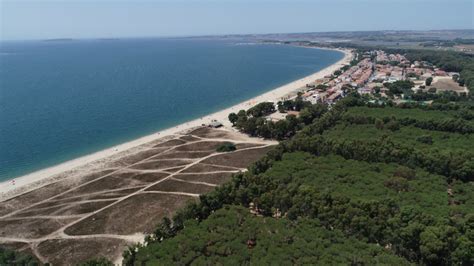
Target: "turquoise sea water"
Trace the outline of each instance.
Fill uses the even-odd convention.
[[[161,130],[202,116],[232,105],[319,70],[342,58],[343,54],[339,52],[278,45],[243,45],[220,41],[156,39],[124,39],[120,40],[89,40],[54,42],[5,42],[0,44],[0,181],[18,176],[47,167]]]

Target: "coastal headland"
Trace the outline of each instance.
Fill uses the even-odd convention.
[[[41,261],[56,264],[75,264],[86,259],[99,256],[117,261],[126,246],[143,240],[145,234],[151,233],[158,222],[164,217],[171,216],[175,211],[189,202],[197,200],[200,194],[213,190],[217,186],[229,180],[232,173],[244,171],[248,165],[262,157],[277,142],[255,138],[251,138],[235,131],[226,117],[230,113],[249,108],[261,102],[268,101],[276,102],[287,97],[315,80],[331,74],[353,59],[350,50],[340,50],[345,54],[341,60],[322,70],[231,107],[195,120],[89,155],[23,176],[0,184],[0,245],[33,254]],[[228,153],[217,152],[216,148],[227,142],[232,142],[237,149]],[[216,120],[223,124],[222,130],[202,126]]]

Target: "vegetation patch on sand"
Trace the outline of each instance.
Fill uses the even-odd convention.
[[[156,221],[172,214],[175,209],[181,207],[188,201],[193,199],[192,197],[180,195],[162,194],[147,193],[133,196],[122,201],[67,228],[65,232],[70,235],[114,234],[127,235],[138,233],[152,233]]]
[[[197,195],[201,193],[211,192],[214,188],[213,186],[205,185],[206,184],[191,183],[184,181],[177,180],[173,179],[168,179],[153,186],[147,189],[147,191],[155,191],[176,192],[180,192],[193,194]]]
[[[230,142],[225,142],[216,148],[217,153],[218,152],[226,152],[235,151],[237,149],[235,144]]]

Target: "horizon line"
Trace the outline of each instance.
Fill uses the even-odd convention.
[[[423,30],[401,29],[395,30],[391,29],[377,30],[352,30],[324,31],[298,32],[279,32],[257,33],[235,33],[215,34],[181,35],[164,35],[160,36],[156,35],[151,36],[132,36],[98,37],[80,37],[76,38],[72,37],[41,38],[27,39],[1,39],[0,37],[0,42],[29,41],[58,41],[63,40],[67,41],[82,40],[103,40],[126,39],[135,39],[172,38],[184,38],[215,37],[236,36],[234,37],[243,36],[255,36],[276,35],[280,35],[303,34],[326,33],[339,33],[362,32],[422,32],[445,31],[470,31],[474,32],[474,29],[464,28],[460,28],[456,29],[433,29]]]

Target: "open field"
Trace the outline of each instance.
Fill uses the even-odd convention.
[[[33,254],[41,261],[56,264],[74,265],[89,258],[104,257],[116,261],[126,246],[143,240],[144,234],[151,233],[163,217],[170,216],[178,209],[191,201],[197,201],[200,194],[208,192],[229,179],[233,173],[244,171],[247,166],[265,154],[276,143],[257,139],[252,139],[235,132],[200,127],[185,134],[176,134],[174,137],[151,143],[135,152],[112,160],[93,171],[77,172],[51,183],[0,202],[0,245]],[[229,153],[219,153],[215,150],[221,143],[230,141],[236,144],[237,150]]]
[[[467,93],[469,92],[467,88],[468,87],[461,86],[450,77],[435,77],[432,84],[425,89],[427,90],[430,88],[436,88],[437,91],[452,91],[458,93]]]

